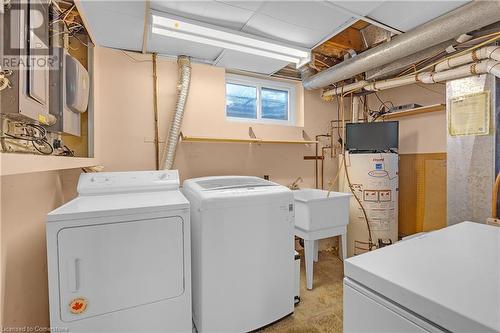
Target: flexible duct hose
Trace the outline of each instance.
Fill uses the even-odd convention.
[[[190,59],[186,56],[178,56],[179,78],[179,82],[177,87],[178,91],[176,106],[172,119],[166,143],[163,149],[162,156],[162,169],[167,170],[172,168],[174,162],[177,145],[179,138],[184,112],[190,84],[191,72]]]

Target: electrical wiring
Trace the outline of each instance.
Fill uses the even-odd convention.
[[[346,160],[345,156],[346,154],[345,147],[345,143],[343,139],[345,136],[345,120],[344,97],[350,93],[352,101],[352,92],[347,93],[343,93],[340,98],[336,94],[337,100],[337,119],[340,119],[342,115],[342,121],[343,135],[341,135],[340,126],[336,129],[339,136],[339,140],[341,144],[342,156],[342,160],[336,173],[335,177],[330,179],[330,184],[328,190],[327,197],[329,197],[338,179],[343,167],[346,176],[347,184],[350,190],[357,202],[361,209],[363,213],[364,221],[365,219],[368,232],[368,243],[370,251],[374,245],[372,238],[372,234],[370,225],[366,210],[361,201],[357,195],[351,182]]]
[[[347,166],[347,162],[345,157],[346,153],[345,148],[345,143],[342,139],[342,150],[343,154],[342,161],[343,163],[348,187],[356,200],[361,209],[363,213],[364,221],[365,219],[368,232],[368,241],[370,251],[374,245],[372,238],[371,228],[369,222],[368,216],[367,215],[366,210],[361,201],[357,195],[352,184]],[[340,101],[340,105],[342,117],[343,137],[345,137],[345,113],[343,100],[345,96],[350,93],[346,93],[341,95]],[[352,92],[350,92],[351,96],[352,99]]]
[[[12,75],[12,71],[10,70],[1,70],[1,66],[0,69],[0,91],[4,90],[11,87],[10,82],[10,81],[8,78],[8,76]]]
[[[361,201],[355,191],[350,179],[349,171],[348,171],[346,158],[344,156],[343,160],[346,177],[347,182],[351,192],[358,203],[362,211],[364,218],[366,222],[368,233],[368,239],[369,249],[371,250],[374,245],[372,238],[371,228],[369,224],[369,220],[365,209]]]
[[[41,140],[31,141],[34,148],[40,153],[44,155],[50,155],[53,153],[54,149],[50,143],[45,139],[45,138]],[[48,150],[43,150],[45,148]]]
[[[9,87],[10,87],[10,82],[8,78],[1,74],[0,75],[0,91],[4,90]]]
[[[6,140],[16,140],[30,142],[33,147],[37,151],[41,154],[46,155],[50,155],[53,153],[54,149],[48,141],[46,137],[47,135],[46,129],[42,126],[37,124],[26,123],[19,121],[10,121],[10,126],[15,129],[20,130],[21,133],[14,134],[10,133],[4,133],[0,138],[2,142],[2,148],[5,149],[4,144]]]
[[[380,97],[377,92],[374,92],[375,95],[381,104],[378,111],[370,114],[370,116],[372,116],[371,122],[373,122],[381,116],[386,113],[387,113],[390,108],[387,104],[388,103],[390,103],[394,108],[394,104],[392,101],[388,101],[384,102]],[[385,107],[385,111],[384,109]]]
[[[494,37],[476,45],[459,52],[439,60],[411,73],[411,74],[404,76],[413,76],[427,69],[433,68],[436,65],[442,62],[462,55],[470,52],[481,47],[496,41],[496,40],[500,39],[500,32],[496,33],[494,33],[495,37]]]
[[[88,43],[86,43],[80,39],[77,35],[79,33],[85,33],[86,29],[82,24],[73,19],[68,19],[68,18],[72,11],[77,7],[73,4],[63,11],[60,6],[56,4],[56,2],[51,0],[49,3],[53,5],[53,10],[56,14],[49,24],[51,26],[58,24],[62,24],[64,27],[63,32],[58,29],[51,29],[51,31],[57,31],[49,36],[52,38],[62,35],[67,35],[71,38],[73,38],[80,42],[84,46],[88,47]]]
[[[140,60],[135,58],[127,53],[126,51],[122,50],[122,53],[132,60],[133,61],[138,63],[143,62],[152,62],[152,60]]]
[[[327,198],[330,197],[331,192],[332,192],[335,185],[343,168],[343,161],[342,161],[338,168],[338,169],[334,178],[330,180],[330,184],[327,190],[328,191],[327,196]],[[344,154],[341,154],[341,158],[344,159]]]
[[[5,137],[1,137],[4,138],[27,141],[37,141],[45,139],[47,134],[45,128],[39,125],[20,122],[12,122],[13,127],[23,128],[23,133],[20,135],[16,135],[4,133]]]
[[[417,82],[416,85],[421,88],[424,89],[425,89],[434,93],[441,96],[445,96],[446,95],[440,92],[438,92],[422,84]],[[439,83],[435,83],[438,84],[442,84],[441,82]]]
[[[430,57],[421,61],[418,63],[411,65],[411,67],[403,71],[404,75],[398,75],[398,77],[403,77],[416,74],[426,69],[432,68],[439,63],[459,56],[467,53],[497,40],[500,38],[500,32],[495,32],[497,33],[492,33],[487,35],[481,36],[465,42],[457,44],[455,48],[459,48],[462,45],[466,45],[472,42],[480,40],[485,38],[492,37],[492,38],[480,43],[467,48],[461,51],[440,59],[418,70],[415,70],[415,68],[419,63],[423,63],[436,56]]]

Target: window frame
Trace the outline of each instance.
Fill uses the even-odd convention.
[[[227,115],[227,107],[224,108],[225,115],[225,119],[229,121],[240,122],[245,122],[275,125],[296,126],[296,97],[297,99],[296,90],[296,83],[291,83],[248,76],[233,74],[226,74],[226,78],[224,88],[224,94],[225,102],[227,101],[226,90],[226,84],[234,84],[254,87],[257,89],[256,112],[256,118],[232,117]],[[275,90],[287,91],[288,95],[288,115],[287,120],[265,118],[262,118],[262,88],[274,89]]]

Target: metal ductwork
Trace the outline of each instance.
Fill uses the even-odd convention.
[[[300,74],[302,80],[304,80],[316,74],[317,74],[318,71],[315,69],[307,65],[300,67],[298,70]]]
[[[178,60],[179,74],[178,93],[175,111],[173,115],[167,140],[163,150],[162,159],[162,169],[167,170],[172,168],[174,162],[176,150],[179,138],[186,102],[188,95],[191,76],[191,67],[189,58],[186,56],[179,56]]]
[[[405,33],[394,37],[391,41],[375,47],[341,63],[303,80],[303,87],[309,90],[321,88],[353,77],[359,74],[395,61],[451,39],[457,36],[480,28],[498,21],[500,17],[500,0],[493,1],[474,1]]]
[[[378,80],[388,78],[397,74],[403,69],[408,67],[425,59],[435,56],[440,53],[444,51],[449,47],[457,43],[455,39],[452,39],[423,50],[409,56],[402,58],[390,63],[383,66],[374,68],[370,70],[365,73],[365,80]]]

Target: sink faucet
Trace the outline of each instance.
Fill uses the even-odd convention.
[[[287,187],[292,190],[298,190],[299,188],[298,184],[303,181],[302,177],[299,177]]]

